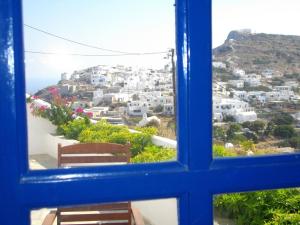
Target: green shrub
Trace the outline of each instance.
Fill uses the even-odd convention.
[[[227,131],[227,136],[228,140],[231,140],[234,136],[236,133],[241,131],[242,127],[240,124],[234,123],[232,124],[230,124],[229,129]]]
[[[148,126],[150,127],[135,127],[134,129],[143,133],[146,133],[150,135],[157,135],[158,131],[159,130],[155,127]]]
[[[124,126],[120,126],[112,125],[102,120],[95,124],[90,126],[86,129],[82,130],[83,131],[79,134],[78,141],[86,143],[98,143],[102,142],[107,143],[113,143],[122,144],[131,143],[131,153],[133,157],[143,151],[146,146],[152,145],[151,137],[156,130],[152,128],[142,128],[140,133],[131,133],[128,128]]]
[[[222,127],[218,126],[214,126],[213,129],[213,137],[218,140],[225,141],[226,139],[226,130]]]
[[[275,124],[278,125],[291,125],[294,121],[294,119],[290,114],[282,112],[280,113],[278,113],[274,115],[271,121]]]
[[[290,125],[280,125],[276,127],[275,126],[274,132],[274,136],[278,137],[279,138],[290,138],[294,136],[295,134],[295,129]]]
[[[258,225],[265,224],[274,225],[289,224],[293,225],[299,224],[300,203],[300,193],[298,189],[286,189],[284,190],[275,190],[251,192],[245,193],[229,194],[219,195],[214,198],[214,205],[218,212],[219,212],[224,216],[231,218],[235,220],[237,225]]]
[[[71,108],[70,108],[66,106],[58,106],[54,104],[51,104],[51,108],[47,109],[45,112],[45,117],[49,119],[54,125],[59,126],[65,124],[70,121],[73,120],[72,115],[73,112],[72,112]]]
[[[133,157],[142,152],[146,146],[152,145],[151,135],[146,133],[131,133],[130,138],[129,136],[129,141],[131,144],[131,153]]]
[[[244,141],[247,141],[247,137],[246,137],[242,134],[236,134],[232,136],[231,141],[235,144],[239,144]]]
[[[245,128],[249,128],[249,129],[257,134],[259,134],[263,133],[266,126],[266,123],[265,122],[260,120],[257,120],[252,122],[248,121],[243,123],[242,126]]]
[[[241,142],[241,146],[244,151],[248,151],[251,150],[251,151],[255,150],[255,145],[253,141],[249,140]]]
[[[65,135],[66,138],[73,139],[78,139],[78,137],[80,133],[91,125],[90,120],[87,118],[80,118],[82,119],[78,119],[71,121],[70,121],[66,124],[64,124],[58,127],[58,129],[59,133]]]
[[[232,157],[238,155],[232,151],[229,150],[224,147],[225,146],[219,145],[213,145],[213,156],[216,157]]]
[[[110,142],[113,143],[124,144],[128,142],[130,137],[130,133],[127,127],[121,126],[112,125],[108,123],[104,120],[102,120],[94,124],[83,130],[82,131],[79,135],[78,139],[80,142],[87,143],[98,143],[102,142],[106,143]]]
[[[300,137],[299,136],[295,136],[295,137],[290,138],[288,141],[291,147],[296,148],[298,148],[299,150],[300,146]]]
[[[142,163],[159,162],[166,161],[175,160],[176,155],[176,151],[173,149],[165,148],[157,146],[151,145],[153,146],[149,146],[145,147],[145,150],[131,159],[131,162],[134,163]]]

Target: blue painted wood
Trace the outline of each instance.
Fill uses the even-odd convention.
[[[188,32],[187,34],[189,42],[189,75],[187,79],[188,81],[188,101],[189,111],[188,126],[190,145],[189,167],[196,170],[201,169],[208,169],[212,159],[211,147],[212,125],[212,73],[211,54],[212,50],[211,37],[211,0],[202,0],[200,1],[188,0]]]
[[[1,183],[0,188],[0,224],[7,225],[25,225],[29,224],[29,209],[23,208],[20,203],[21,198],[20,185],[20,178],[23,173],[27,163],[26,152],[26,130],[24,125],[26,121],[25,116],[24,99],[21,97],[25,95],[24,88],[24,81],[22,78],[21,68],[23,67],[23,61],[22,37],[20,29],[22,26],[20,1],[12,1],[4,0],[0,2],[0,116],[1,120],[0,139],[1,144],[0,151],[0,179]]]
[[[272,156],[226,159],[212,159],[211,152],[211,85],[211,0],[176,0],[176,32],[178,88],[178,124],[179,146],[178,162],[155,164],[114,166],[87,168],[60,169],[45,171],[28,171],[24,79],[24,63],[22,25],[21,0],[0,0],[0,116],[2,126],[0,132],[0,177],[1,181],[0,192],[0,225],[29,225],[29,213],[31,209],[49,207],[117,201],[175,197],[179,199],[179,220],[181,225],[212,224],[212,194],[292,187],[300,186],[300,155]]]

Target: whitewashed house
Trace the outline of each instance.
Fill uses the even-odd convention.
[[[128,102],[127,105],[127,115],[132,116],[143,116],[146,112],[147,114],[148,108],[147,103],[146,103],[139,101],[131,101],[133,102]]]
[[[293,88],[298,88],[299,87],[299,83],[295,80],[291,81],[285,81],[284,85],[285,83],[285,86],[289,86]]]
[[[266,96],[266,92],[262,91],[251,91],[249,92],[248,93],[248,100],[251,101],[256,101],[263,104],[265,103],[267,98]]]
[[[245,71],[241,69],[235,68],[237,69],[234,69],[233,73],[235,76],[242,77],[246,75]]]
[[[109,107],[91,107],[93,108],[84,109],[84,112],[87,113],[91,113],[92,115],[92,119],[98,120],[101,119],[101,118],[105,112],[107,112],[109,109]]]
[[[217,120],[221,118],[222,119],[226,116],[233,116],[237,122],[254,121],[257,119],[257,115],[247,102],[242,101],[237,99],[227,98],[222,98],[214,97],[213,100],[213,118]]]
[[[272,79],[273,77],[274,71],[270,69],[267,69],[262,72],[262,76],[266,78],[267,79]]]
[[[105,86],[106,84],[106,76],[102,74],[98,73],[94,73],[96,74],[92,74],[90,75],[91,83],[94,86]]]
[[[103,95],[103,90],[99,89],[95,91],[93,91],[93,97],[92,102],[93,100],[93,105],[96,106],[100,103],[103,102],[103,98],[104,94]]]
[[[226,64],[222,62],[213,62],[212,64],[214,68],[225,69],[226,69]]]
[[[244,88],[244,80],[229,80],[228,83],[228,85],[230,85],[236,88]]]
[[[164,104],[163,107],[163,114],[166,115],[174,115],[174,104]]]
[[[232,93],[229,95],[233,97],[231,98],[236,98],[242,100],[247,100],[248,98],[248,93],[245,91],[238,91],[234,90],[230,92]]]
[[[225,82],[213,82],[213,95],[218,96],[226,96],[228,95],[227,88],[227,83]]]
[[[253,74],[248,74],[242,78],[240,79],[243,79],[245,83],[246,84],[250,86],[251,87],[256,87],[261,85],[261,75]]]

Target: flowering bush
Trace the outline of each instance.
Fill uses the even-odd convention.
[[[72,103],[74,99],[70,99],[62,98],[57,88],[55,87],[49,87],[48,90],[52,97],[51,105],[50,107],[44,106],[36,106],[34,100],[31,104],[32,114],[36,116],[41,116],[41,117],[49,119],[54,125],[60,126],[69,122],[73,120],[74,119],[72,116],[73,112],[71,108]],[[32,99],[38,99],[38,97],[33,95]]]

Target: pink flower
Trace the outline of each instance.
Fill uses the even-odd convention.
[[[84,113],[90,118],[94,117],[93,116],[93,113],[91,112],[86,112],[88,113]]]
[[[47,90],[53,95],[57,95],[58,93],[58,89],[55,87],[51,87]]]
[[[33,99],[38,99],[38,96],[34,96],[36,95],[32,96]]]
[[[81,114],[79,113],[83,113],[83,108],[80,107],[76,109],[76,113]]]
[[[48,108],[46,106],[42,106],[38,109],[41,111],[44,111]]]

